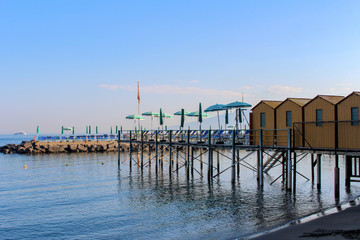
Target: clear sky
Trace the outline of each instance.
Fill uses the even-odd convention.
[[[245,101],[254,105],[263,99],[272,100],[283,100],[287,97],[313,97],[319,94],[346,95],[360,88],[360,1],[308,1],[304,0],[294,1],[208,1],[183,1],[57,0],[0,0],[0,133],[12,133],[22,130],[33,134],[39,124],[41,133],[59,133],[61,126],[74,126],[80,132],[84,132],[86,125],[98,125],[103,132],[108,132],[109,126],[121,125],[125,128],[133,127],[133,121],[124,119],[127,115],[137,113],[137,100],[136,83],[140,81],[141,111],[159,111],[161,106],[164,112],[173,113],[183,108],[188,111],[196,111],[200,101],[204,108],[217,103],[227,103],[241,99],[243,93]],[[167,124],[176,124],[180,120],[176,118]],[[144,124],[150,126],[150,121],[145,119]]]

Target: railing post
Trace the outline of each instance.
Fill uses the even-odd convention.
[[[321,159],[322,155],[321,154],[317,154],[317,189],[321,189]]]
[[[334,178],[334,191],[335,199],[338,200],[339,200],[340,194],[340,182],[339,177],[340,179],[339,161],[339,156],[336,152],[335,154],[335,161]]]
[[[352,170],[352,157],[348,155],[346,155],[345,166],[345,181],[346,191],[349,191],[350,189],[351,178]]]

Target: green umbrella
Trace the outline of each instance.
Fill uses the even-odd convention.
[[[199,112],[197,111],[195,112],[191,112],[186,116],[194,117],[198,117],[199,116]],[[209,117],[210,115],[206,113],[202,112],[201,116],[202,114],[202,117]]]
[[[160,113],[151,111],[149,112],[145,112],[141,114],[144,116],[151,116],[151,130],[153,130],[153,117],[159,117],[160,115]]]
[[[89,134],[91,134],[91,126],[89,126]]]
[[[249,103],[235,101],[235,102],[230,103],[226,105],[226,108],[230,109],[231,108],[243,108],[252,107],[252,105],[248,104]]]
[[[139,115],[133,115],[135,114],[131,115],[130,115],[125,118],[127,119],[138,120],[136,119],[144,120],[145,118]]]
[[[213,105],[207,108],[207,110],[206,108],[204,112],[211,112],[215,111],[217,112],[218,120],[219,130],[220,128],[220,122],[219,111],[226,110],[226,106],[222,104],[216,104],[214,105]]]
[[[120,128],[120,132],[122,135],[122,125]]]
[[[163,125],[163,115],[161,107],[160,110],[160,125]]]
[[[61,130],[61,134],[65,133],[64,132],[64,127],[62,126]]]
[[[73,136],[75,132],[74,127],[73,125],[72,132]]]
[[[180,115],[182,115],[182,111],[183,109],[179,111],[174,113],[174,115],[182,116]],[[186,116],[191,112],[186,111],[184,111],[184,115]]]
[[[86,134],[90,133],[88,131],[88,126],[86,126]]]
[[[171,114],[165,113],[162,114],[164,118],[174,118]]]
[[[37,134],[39,134],[39,126],[37,126]]]
[[[116,134],[118,134],[118,126],[116,124]]]
[[[112,134],[112,125],[110,129],[110,134]]]

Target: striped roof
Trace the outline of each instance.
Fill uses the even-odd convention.
[[[336,104],[339,102],[343,99],[344,99],[344,96],[340,96],[326,95],[320,95],[316,96],[319,97],[335,105]]]

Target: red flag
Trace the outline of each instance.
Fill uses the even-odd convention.
[[[138,83],[138,91],[137,96],[138,102],[140,105],[140,99],[139,86],[139,81]]]

